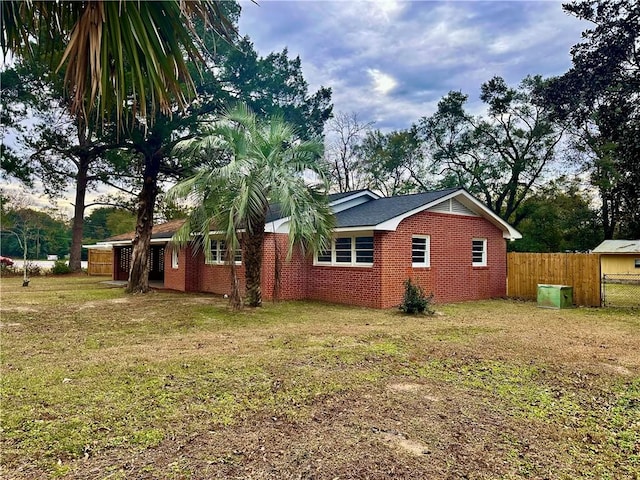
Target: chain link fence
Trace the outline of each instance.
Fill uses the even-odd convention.
[[[606,307],[621,307],[640,308],[640,274],[606,274],[602,276],[601,286],[602,292],[602,305]]]

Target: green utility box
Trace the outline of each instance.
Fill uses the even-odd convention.
[[[571,286],[561,285],[538,284],[537,291],[537,301],[539,307],[558,309],[572,308],[573,304],[573,289]]]

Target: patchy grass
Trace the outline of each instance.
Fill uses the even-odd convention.
[[[1,278],[0,425],[2,478],[177,478],[194,479],[217,478],[452,478],[514,479],[525,478],[640,478],[640,316],[637,311],[606,309],[545,310],[530,303],[497,300],[440,306],[435,317],[406,317],[394,312],[302,302],[271,303],[256,311],[230,312],[223,300],[211,296],[161,292],[130,296],[88,277],[35,278],[30,287],[22,289],[19,279]]]

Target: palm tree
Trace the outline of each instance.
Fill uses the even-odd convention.
[[[187,64],[187,58],[204,62],[202,55],[204,46],[195,29],[194,20],[200,19],[223,38],[230,38],[234,29],[221,10],[221,2],[212,0],[192,1],[173,0],[152,2],[132,0],[38,1],[6,0],[1,2],[2,32],[0,39],[3,54],[11,53],[20,56],[33,53],[35,39],[40,47],[54,54],[56,49],[65,48],[57,70],[64,69],[66,89],[71,96],[71,112],[86,122],[94,110],[100,118],[115,111],[118,125],[122,125],[123,112],[129,112],[131,120],[140,115],[152,123],[157,110],[166,115],[171,115],[172,100],[184,109],[187,96],[194,93],[194,86]]]
[[[246,290],[246,301],[249,306],[256,307],[261,305],[261,272],[266,220],[271,208],[277,208],[280,217],[289,219],[289,246],[287,258],[290,259],[295,245],[302,245],[303,251],[314,252],[326,247],[333,227],[333,218],[325,193],[328,186],[328,173],[321,159],[323,144],[317,140],[301,141],[297,136],[295,129],[280,117],[273,117],[263,124],[247,106],[241,105],[224,114],[220,121],[209,125],[202,136],[179,144],[173,153],[201,158],[223,155],[227,163],[220,167],[200,170],[193,176],[179,183],[167,193],[173,201],[189,200],[194,207],[184,227],[173,237],[178,246],[192,239],[194,231],[207,256],[209,249],[209,232],[213,228],[224,233],[228,258],[232,258],[233,252],[241,245],[245,268]],[[236,306],[240,304],[235,276],[232,270],[233,279],[231,304]],[[308,185],[304,177],[311,174],[320,179],[320,185],[315,187]]]

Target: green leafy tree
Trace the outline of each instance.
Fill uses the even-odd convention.
[[[201,137],[179,144],[176,149],[177,153],[195,158],[205,158],[215,152],[222,152],[228,162],[222,167],[200,170],[192,177],[176,185],[167,193],[170,199],[190,199],[195,206],[184,226],[173,239],[182,245],[192,238],[191,233],[196,232],[207,256],[210,244],[208,232],[213,228],[223,231],[228,248],[228,259],[233,259],[233,254],[241,245],[246,278],[247,304],[253,307],[260,306],[262,301],[261,288],[262,257],[266,220],[271,208],[278,208],[279,216],[289,218],[289,258],[295,245],[299,244],[311,251],[322,249],[330,238],[333,220],[325,193],[328,175],[321,160],[322,143],[316,140],[301,140],[292,126],[283,121],[281,117],[273,117],[263,123],[243,104],[226,113],[220,121],[209,125]],[[240,300],[236,276],[233,270],[231,303],[238,308]],[[321,188],[312,188],[305,183],[305,174],[314,174],[322,181]]]
[[[250,38],[245,36],[236,46],[223,45],[218,50],[217,71],[211,80],[218,83],[223,93],[218,96],[224,103],[243,102],[258,116],[264,118],[278,114],[288,123],[296,127],[302,140],[322,137],[325,123],[332,115],[331,88],[321,87],[314,93],[310,93],[302,72],[302,65],[300,57],[290,58],[286,48],[279,52],[273,52],[264,57],[258,55]]]
[[[518,227],[523,236],[523,239],[508,244],[509,248],[515,251],[532,252],[542,252],[587,251],[593,249],[602,241],[603,237],[597,211],[591,205],[591,199],[576,180],[569,180],[565,176],[539,187],[533,194],[523,201],[519,209],[518,215],[523,218]]]
[[[303,139],[311,138],[322,132],[325,120],[330,116],[332,108],[330,102],[331,90],[323,88],[311,96],[308,92],[308,86],[302,75],[300,59],[288,60],[287,51],[260,58],[253,49],[253,45],[245,38],[236,49],[223,45],[216,51],[215,63],[212,57],[206,57],[208,69],[196,86],[198,96],[184,113],[157,117],[154,125],[146,131],[132,136],[132,142],[128,149],[137,157],[143,183],[137,200],[138,216],[128,291],[139,292],[148,290],[147,252],[157,197],[162,193],[159,188],[161,178],[179,179],[192,174],[201,164],[215,169],[224,161],[219,152],[213,152],[209,157],[196,159],[172,154],[174,146],[183,140],[198,135],[201,123],[214,119],[221,110],[223,102],[242,102],[258,109],[261,115],[281,116],[295,127]]]
[[[549,109],[538,100],[537,93],[545,82],[539,76],[525,78],[517,89],[509,87],[501,77],[495,77],[481,86],[481,100],[487,105],[487,117],[473,116],[464,109],[469,96],[459,92],[451,92],[440,101],[435,115],[421,119],[420,126],[422,137],[433,157],[434,164],[449,181],[455,179],[457,184],[480,196],[489,207],[504,219],[517,226],[522,219],[517,213],[520,205],[540,181],[547,168],[556,158],[558,145],[563,135],[563,129],[552,121]]]
[[[640,2],[625,0],[581,0],[562,5],[566,12],[591,23],[591,27],[583,32],[583,40],[571,49],[573,67],[563,75],[552,80],[544,91],[544,99],[553,109],[559,119],[567,123],[573,136],[574,147],[582,156],[583,164],[600,196],[602,229],[605,238],[621,237],[640,238],[640,127]]]
[[[136,219],[135,215],[130,211],[114,207],[101,207],[93,210],[85,219],[83,233],[83,242],[88,243],[92,243],[103,240],[112,236],[133,231],[135,228]]]
[[[394,131],[385,134],[378,130],[368,132],[357,149],[359,160],[358,166],[366,187],[381,192],[384,196],[389,196],[429,190],[431,186],[428,180],[430,173],[428,174],[421,141],[418,137],[418,130],[414,127],[408,130]]]

